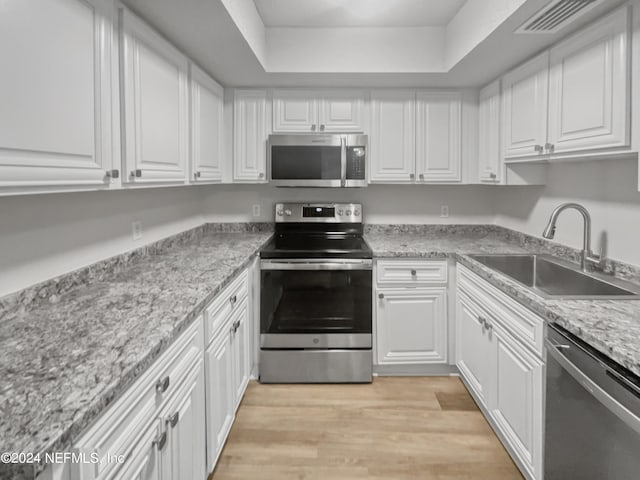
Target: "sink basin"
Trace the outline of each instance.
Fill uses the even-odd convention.
[[[582,272],[579,267],[549,255],[518,254],[508,255],[469,255],[475,260],[508,276],[543,297],[548,298],[605,299],[640,299],[640,287],[600,274]]]

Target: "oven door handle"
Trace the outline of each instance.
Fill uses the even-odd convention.
[[[343,137],[340,138],[341,144],[341,187],[345,187],[346,185],[347,166],[346,143],[346,139]]]
[[[288,260],[284,261],[280,260],[275,261],[271,260],[261,260],[261,270],[307,270],[311,271],[326,270],[372,270],[373,264],[372,259],[360,259],[356,260],[350,259],[299,259],[294,260]]]

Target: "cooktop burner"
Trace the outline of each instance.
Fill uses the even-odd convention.
[[[372,251],[363,238],[362,213],[362,206],[358,204],[276,204],[276,224],[274,237],[261,251],[261,258],[372,258]]]

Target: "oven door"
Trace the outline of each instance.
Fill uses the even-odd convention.
[[[261,265],[261,349],[302,349],[371,348],[372,318],[372,259],[318,259],[288,260],[262,260]]]

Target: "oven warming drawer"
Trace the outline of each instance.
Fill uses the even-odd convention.
[[[260,346],[264,349],[353,349],[366,349],[372,347],[372,335],[369,333],[353,334],[261,334],[261,339]]]
[[[368,350],[260,350],[260,383],[370,383],[372,379],[372,351]]]

